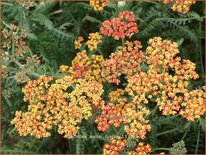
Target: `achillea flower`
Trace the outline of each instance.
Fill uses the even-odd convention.
[[[27,101],[31,104],[33,104],[39,101],[43,101],[45,100],[46,90],[47,89],[49,88],[50,84],[50,82],[54,79],[51,77],[40,76],[39,79],[31,81],[28,81],[26,85],[22,90],[22,91],[24,94],[24,101],[27,102]]]
[[[125,149],[123,148],[125,148],[127,144],[127,140],[120,137],[115,138],[117,139],[112,139],[111,137],[110,142],[110,144],[105,144],[103,150],[103,155],[115,155],[119,153],[121,151]]]
[[[128,85],[127,85],[125,90],[129,93],[129,95],[133,96],[133,102],[138,105],[143,102],[143,103],[147,104],[149,102],[147,96],[149,96],[153,97],[157,95],[156,92],[158,91],[158,87],[157,85],[159,82],[159,78],[157,74],[156,74],[152,71],[147,71],[149,72],[144,72],[136,73],[135,75],[128,77]]]
[[[175,60],[175,56],[179,53],[178,46],[176,42],[173,42],[169,40],[163,40],[163,39],[159,37],[155,37],[151,39],[150,38],[149,43],[148,41],[149,45],[146,50],[146,61],[149,66],[150,64],[150,68],[157,71],[158,72],[164,71],[168,71],[169,67],[174,68],[174,63],[179,63],[179,62],[181,59],[177,62]]]
[[[188,91],[187,87],[189,82],[181,80],[177,75],[173,76],[168,73],[165,72],[160,75],[160,81],[158,84],[158,86],[161,91],[159,91],[159,96],[156,100],[158,106],[159,104],[159,110],[163,112],[163,115],[174,115],[178,113],[181,107],[181,104],[183,97],[179,95],[182,94],[182,95]],[[180,94],[178,95],[176,94]]]
[[[194,121],[196,119],[200,118],[201,115],[205,115],[204,114],[206,111],[206,90],[204,85],[203,90],[194,90],[190,92],[185,93],[183,99],[183,101],[181,105],[182,107],[179,113],[185,118],[189,121]]]
[[[138,41],[131,42],[127,41],[125,42],[125,46],[120,46],[117,52],[111,54],[109,59],[105,60],[103,64],[104,64],[104,67],[102,71],[102,75],[106,77],[107,81],[110,83],[114,83],[118,85],[120,82],[119,77],[122,75],[130,76],[140,71],[141,70],[141,66],[140,65],[143,60],[144,56],[144,53],[139,49],[142,47],[140,42]]]
[[[104,21],[100,29],[101,33],[105,36],[111,36],[116,40],[118,40],[127,37],[131,37],[134,33],[138,33],[139,32],[138,27],[135,20],[135,16],[133,12],[129,11],[122,11],[117,18],[112,18],[114,19]]]
[[[3,37],[3,41],[2,46],[4,50],[3,52],[8,51],[12,51],[10,50],[11,48],[12,43],[13,41],[15,46],[14,51],[14,56],[18,58],[18,57],[22,57],[30,50],[26,43],[23,39],[27,37],[27,34],[25,30],[24,29],[20,29],[20,28],[12,24],[8,26],[10,27],[8,29],[7,27],[3,29],[2,33]]]
[[[185,14],[186,13],[188,13],[191,5],[196,3],[196,0],[163,0],[163,3],[168,4],[170,4],[171,2],[172,6],[173,7],[171,7],[173,11],[177,11],[177,12]]]
[[[52,127],[51,126],[51,122],[46,122],[44,119],[44,115],[41,115],[42,108],[41,107],[37,105],[33,105],[34,107],[32,111],[23,113],[24,112],[18,111],[16,112],[15,117],[11,122],[11,124],[14,124],[16,129],[17,129],[21,137],[22,136],[26,136],[29,134],[38,138],[41,138],[50,136],[50,131]],[[35,109],[37,110],[34,110]]]
[[[172,154],[186,154],[187,152],[187,150],[185,146],[185,142],[182,140],[180,141],[171,145],[174,147],[170,148],[170,151],[168,151]]]
[[[75,49],[80,49],[82,45],[81,42],[85,40],[82,38],[84,37],[80,36],[74,41]]]
[[[118,100],[121,94],[122,96],[124,94],[124,90],[120,89],[115,90],[117,91],[113,91],[109,93],[110,101],[112,101],[113,102]]]
[[[115,105],[111,103],[107,103],[107,104],[102,110],[101,115],[96,118],[95,122],[99,124],[98,125],[97,127],[99,131],[106,131],[108,130],[110,126],[114,125],[115,127],[119,127],[121,123],[122,119],[121,112],[121,110],[123,106],[124,105],[120,104]]]
[[[15,77],[16,82],[21,84],[26,82],[30,80],[28,76],[27,77],[26,72],[22,70],[23,71],[20,71],[16,73],[14,79]]]
[[[99,131],[106,131],[108,130],[110,126],[118,127],[122,124],[124,125],[124,129],[127,134],[134,138],[137,138],[144,139],[148,131],[150,131],[151,127],[149,124],[149,120],[145,120],[145,116],[150,114],[150,111],[143,107],[139,105],[133,103],[129,103],[128,99],[122,95],[125,95],[125,91],[121,89],[117,89],[116,91],[113,91],[109,93],[111,103],[107,103],[103,108],[101,112],[101,115],[97,117],[96,121],[95,121],[98,125],[97,127]]]
[[[59,71],[62,73],[67,73],[69,70],[69,66],[63,65],[62,64],[59,68]]]
[[[146,121],[145,116],[150,114],[150,111],[145,108],[139,107],[137,111],[133,114],[135,117],[136,118],[132,120],[129,124],[124,126],[124,129],[127,134],[134,138],[143,139],[147,138],[146,137],[147,131],[148,133],[151,129],[151,125],[149,124],[149,120],[147,120]],[[133,117],[127,117],[131,119]],[[126,118],[124,115],[123,118]],[[127,113],[126,116],[128,116]]]
[[[107,2],[108,4],[110,0],[89,0],[91,6],[93,7],[95,11],[102,11],[107,4]]]
[[[46,137],[50,136],[50,131],[53,126],[58,126],[58,133],[63,134],[65,138],[70,138],[76,135],[80,126],[78,126],[84,119],[88,119],[92,114],[93,107],[101,107],[105,104],[102,100],[101,96],[103,92],[103,85],[95,81],[87,81],[80,79],[74,80],[71,76],[67,75],[63,77],[54,81],[52,77],[48,77],[40,76],[38,80],[29,81],[22,91],[25,93],[24,100],[29,101],[28,112],[16,111],[16,116],[11,123],[15,125],[21,136],[25,136],[29,134],[38,138]],[[67,89],[71,89],[71,93],[67,93]]]
[[[148,144],[144,145],[144,143],[140,142],[137,147],[136,150],[138,154],[139,155],[147,155],[151,154],[152,150],[150,145]]]
[[[85,50],[79,53],[78,53],[74,60],[72,62],[72,67],[69,68],[69,73],[74,79],[83,78],[89,81],[97,81],[101,83],[105,81],[104,75],[103,77],[101,74],[103,66],[103,56],[99,55],[93,55],[89,58],[87,55]]]
[[[137,147],[136,150],[137,151],[131,151],[127,152],[127,155],[147,155],[151,154],[152,150],[150,145],[148,144],[144,145],[144,143],[140,142]]]
[[[90,33],[88,39],[89,39],[86,43],[86,44],[90,50],[91,51],[95,51],[93,50],[97,49],[98,45],[102,42],[102,36],[97,32],[95,33]]]

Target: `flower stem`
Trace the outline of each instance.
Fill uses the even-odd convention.
[[[152,151],[159,150],[164,150],[169,151],[171,149],[169,148],[156,148]]]
[[[124,46],[125,42],[124,38],[121,39],[122,43],[122,46]]]
[[[159,133],[159,134],[156,135],[159,136],[170,133],[174,132],[180,129],[178,128],[174,128],[176,129],[173,129]]]

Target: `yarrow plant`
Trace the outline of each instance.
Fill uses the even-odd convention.
[[[26,136],[30,135],[39,139],[51,136],[54,131],[67,139],[71,139],[77,137],[83,127],[87,122],[95,124],[95,131],[103,135],[114,131],[117,136],[109,139],[101,138],[105,141],[102,145],[102,150],[103,154],[108,155],[123,153],[130,155],[146,155],[156,152],[153,148],[159,144],[154,143],[154,139],[148,141],[147,137],[157,130],[153,120],[156,117],[166,118],[173,117],[179,117],[187,122],[193,122],[202,118],[206,111],[206,86],[199,87],[198,89],[191,89],[189,86],[191,81],[197,80],[199,76],[197,72],[195,63],[180,56],[180,51],[178,43],[163,37],[156,36],[149,39],[146,44],[137,37],[139,31],[135,13],[129,10],[119,11],[115,17],[106,20],[101,23],[98,32],[92,32],[87,35],[85,40],[85,35],[75,37],[74,42],[75,56],[70,65],[60,65],[55,75],[41,75],[36,73],[37,67],[42,63],[37,55],[33,55],[24,39],[26,36],[26,32],[12,25],[3,31],[4,41],[3,45],[5,62],[10,61],[3,67],[5,77],[11,74],[7,66],[17,65],[22,70],[14,75],[14,79],[19,83],[24,83],[22,90],[23,95],[23,101],[27,103],[27,108],[23,108],[15,112],[15,117],[11,120],[11,124],[14,125],[20,136]],[[176,1],[172,9],[184,13],[189,12],[189,7],[194,1]],[[110,0],[90,0],[90,5],[97,11],[102,11]],[[187,153],[184,141],[180,141],[167,150],[173,153]],[[106,58],[100,51],[104,44],[106,39],[108,44],[118,43]],[[164,3],[174,3],[174,1],[167,1],[163,0]]]
[[[138,27],[136,23],[134,13],[130,11],[124,11],[120,13],[119,12],[119,16],[110,20],[108,20],[104,21],[100,29],[101,33],[105,36],[111,36],[116,40],[122,39],[126,37],[131,37],[134,33],[138,33]]]
[[[190,6],[196,3],[196,0],[162,0],[164,4],[170,4],[172,5],[171,9],[174,11],[178,11],[177,12],[185,14],[189,12]]]
[[[107,4],[107,3],[111,1],[109,0],[89,0],[90,5],[93,7],[95,11],[102,11]]]

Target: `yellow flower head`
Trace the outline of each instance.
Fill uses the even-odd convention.
[[[95,33],[90,33],[88,38],[90,39],[86,42],[86,44],[90,50],[91,51],[95,51],[93,50],[97,49],[98,46],[101,42],[102,44],[102,36],[97,32]]]

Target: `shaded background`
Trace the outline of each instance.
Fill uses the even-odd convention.
[[[38,70],[39,74],[53,75],[57,72],[60,65],[71,65],[71,62],[78,52],[74,48],[74,40],[79,36],[87,38],[89,33],[99,31],[102,22],[118,14],[115,3],[110,4],[101,12],[95,12],[88,2],[54,2],[38,2],[33,6],[26,8],[22,3],[12,2],[2,2],[2,20],[8,24],[13,23],[25,29],[29,32],[29,36],[27,42],[33,53],[38,54],[47,70]],[[190,82],[190,90],[198,88],[204,84],[205,49],[204,24],[205,15],[204,10],[205,5],[204,2],[198,2],[191,7],[191,11],[185,15],[174,12],[170,9],[171,5],[165,5],[158,2],[128,2],[124,8],[119,8],[119,11],[128,9],[134,12],[135,14],[140,32],[132,36],[132,40],[139,39],[142,43],[144,48],[147,47],[147,41],[154,36],[159,36],[163,38],[175,41],[179,44],[180,54],[182,58],[192,60],[197,66],[197,71],[200,76],[198,80]],[[104,139],[78,139],[74,138],[69,140],[65,139],[54,129],[51,137],[38,140],[30,136],[24,137],[20,137],[18,133],[10,123],[11,119],[14,117],[15,111],[26,108],[27,104],[23,103],[23,95],[21,91],[23,86],[11,80],[10,90],[12,95],[9,100],[11,107],[2,96],[2,153],[102,153],[102,148],[104,143]],[[156,125],[149,134],[146,141],[152,145],[166,148],[170,147],[176,142],[183,138],[185,142],[188,153],[204,153],[204,119],[202,118],[184,128],[183,127],[186,121],[182,118],[170,119],[161,116],[157,122],[150,122]],[[110,38],[104,39],[103,44],[98,48],[106,59],[115,49],[117,45],[121,43]],[[98,135],[102,134],[96,130],[96,124],[83,122],[79,135]],[[172,129],[178,126],[183,128],[177,134],[176,132],[160,136],[156,136],[158,132]],[[114,135],[114,130],[110,130],[105,134]],[[9,89],[2,86],[2,90]]]

